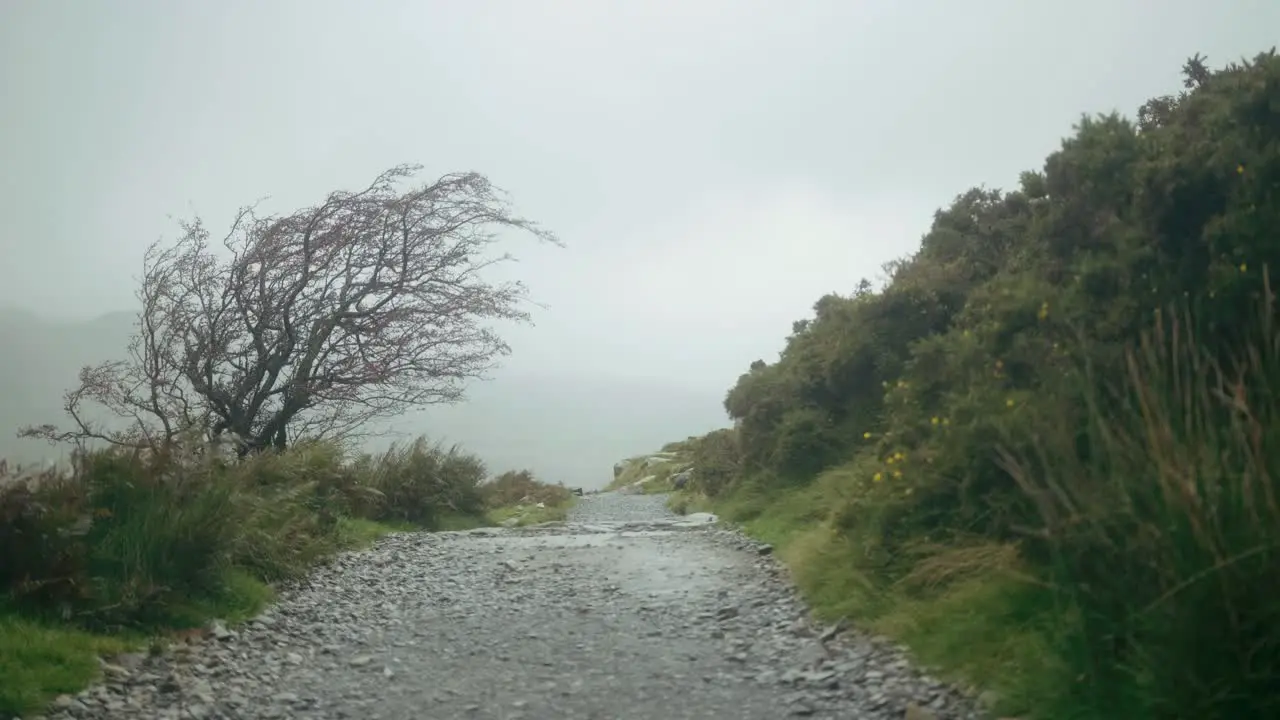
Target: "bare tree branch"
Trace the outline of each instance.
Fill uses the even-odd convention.
[[[503,193],[478,173],[451,174],[403,192],[399,187],[421,168],[401,165],[386,172],[360,192],[334,192],[319,205],[284,216],[260,217],[252,206],[240,210],[217,251],[199,218],[182,225],[183,235],[172,247],[148,250],[139,297],[143,305],[127,361],[83,370],[80,387],[67,394],[66,408],[75,426],[65,431],[48,426],[27,429],[27,434],[54,440],[93,439],[135,447],[151,447],[197,429],[215,436],[230,432],[242,441],[242,452],[287,444],[291,438],[348,438],[375,419],[398,415],[415,406],[461,401],[466,380],[482,377],[509,348],[487,323],[497,320],[528,322],[526,287],[519,283],[493,283],[482,277],[485,270],[512,257],[487,253],[501,229],[517,229],[558,245],[554,234],[513,213]],[[89,400],[130,421],[127,429],[108,431],[84,420],[80,408]]]

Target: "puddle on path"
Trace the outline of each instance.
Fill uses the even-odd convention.
[[[575,523],[507,530],[499,534],[481,534],[472,539],[478,548],[508,556],[526,572],[564,572],[566,564],[613,584],[622,592],[656,598],[717,594],[752,571],[748,556],[709,542],[701,542],[699,529],[714,527],[714,515],[691,520],[649,522]]]

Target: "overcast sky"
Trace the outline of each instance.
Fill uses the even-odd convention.
[[[511,192],[521,212],[558,231],[568,248],[518,247],[521,274],[548,309],[512,337],[516,352],[506,365],[519,370],[658,377],[723,390],[755,357],[774,358],[788,329],[824,292],[849,290],[886,261],[914,250],[935,209],[974,184],[1010,187],[1021,170],[1038,166],[1082,112],[1118,110],[1132,115],[1143,99],[1178,89],[1180,63],[1197,51],[1217,64],[1262,50],[1280,40],[1280,3],[1273,0],[1080,0],[1050,3],[1027,0],[351,0],[0,0],[0,261],[6,269],[0,303],[79,317],[129,307],[143,246],[175,231],[171,217],[199,212],[218,227],[235,207],[269,194],[280,210],[315,202],[332,189],[358,187],[394,163],[423,162],[430,174],[477,169]]]

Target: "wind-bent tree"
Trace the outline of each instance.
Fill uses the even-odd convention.
[[[525,286],[519,282],[495,283],[481,276],[483,270],[512,256],[488,252],[499,230],[512,227],[558,245],[554,234],[513,213],[502,192],[478,173],[449,174],[430,184],[401,188],[421,168],[401,165],[384,173],[362,192],[333,192],[322,204],[282,216],[259,217],[252,207],[241,209],[219,249],[199,219],[182,224],[183,234],[172,246],[154,245],[147,251],[139,296],[142,306],[126,360],[83,369],[79,386],[67,393],[65,407],[75,426],[64,430],[49,426],[29,428],[26,434],[51,440],[100,440],[133,447],[155,447],[189,433],[216,438],[230,433],[242,453],[285,445],[292,438],[349,437],[370,420],[398,414],[412,407],[461,400],[466,380],[482,377],[509,348],[487,323],[494,320],[528,321]],[[127,427],[111,429],[88,419],[83,406],[90,401],[127,420]]]

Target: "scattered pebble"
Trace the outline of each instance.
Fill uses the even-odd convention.
[[[838,625],[822,628],[813,625],[769,547],[719,525],[707,514],[679,517],[665,510],[663,496],[606,493],[584,496],[566,522],[519,528],[488,528],[466,532],[392,534],[367,551],[339,555],[294,587],[286,588],[275,608],[241,627],[212,622],[204,641],[104,661],[102,682],[79,694],[56,698],[45,717],[51,720],[247,720],[261,718],[465,718],[477,720],[624,718],[770,720],[791,717],[873,720],[971,720],[979,717],[976,703],[911,667],[901,649]]]

